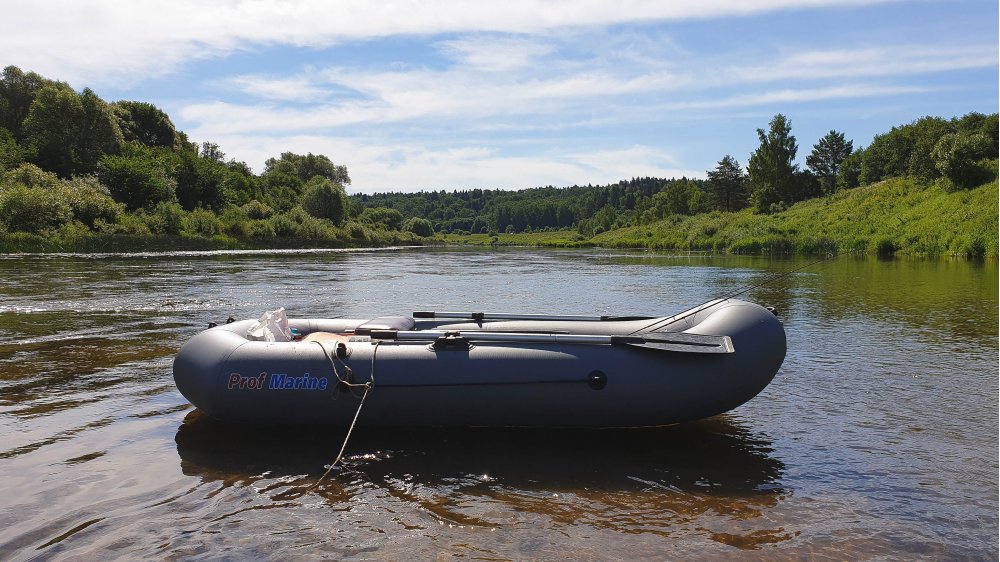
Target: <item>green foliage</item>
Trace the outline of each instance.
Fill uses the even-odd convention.
[[[323,155],[314,155],[310,153],[304,156],[288,152],[281,154],[279,159],[271,158],[265,161],[265,168],[264,175],[266,176],[272,173],[291,174],[298,178],[300,183],[305,183],[317,176],[323,177],[332,182],[343,186],[351,183],[346,166],[336,165],[327,157]]]
[[[222,221],[210,210],[199,208],[188,213],[183,222],[183,232],[198,236],[212,237],[221,233],[223,229]]]
[[[28,154],[27,150],[18,144],[12,132],[4,128],[0,128],[0,172],[13,168],[24,162]]]
[[[166,235],[177,235],[181,233],[184,227],[185,213],[184,209],[177,203],[172,201],[161,201],[150,211],[141,211],[138,214],[145,222],[153,234]]]
[[[178,143],[177,132],[170,118],[162,111],[152,104],[138,101],[117,101],[110,106],[116,118],[125,142],[137,142],[150,147],[172,148]]]
[[[0,78],[0,126],[10,131],[18,142],[24,141],[23,123],[39,89],[48,85],[61,85],[68,89],[68,85],[62,84],[48,80],[33,72],[25,73],[15,66],[9,66],[4,69]]]
[[[162,202],[176,201],[176,181],[171,175],[169,158],[143,145],[131,143],[122,155],[104,155],[100,160],[97,172],[98,177],[103,185],[107,186],[114,198],[125,204],[128,209],[151,208]]]
[[[865,185],[889,178],[908,175],[928,180],[936,179],[942,175],[934,151],[940,141],[948,135],[957,133],[982,134],[988,140],[989,151],[982,157],[997,158],[997,144],[998,114],[986,115],[971,112],[965,116],[947,121],[936,117],[924,117],[909,124],[893,128],[889,133],[875,136],[871,146],[864,150],[861,163],[860,184]]]
[[[74,219],[93,229],[98,220],[108,224],[117,222],[125,210],[124,205],[113,200],[107,188],[102,185],[95,176],[76,176],[63,182],[60,195],[70,206]]]
[[[403,229],[422,237],[429,237],[434,235],[434,231],[432,223],[427,219],[420,217],[412,217],[403,222]]]
[[[357,219],[361,222],[377,226],[385,229],[392,230],[402,230],[404,218],[401,212],[395,209],[380,207],[378,208],[366,208]]]
[[[304,189],[301,202],[302,206],[308,213],[317,218],[327,219],[338,226],[344,223],[347,204],[347,196],[342,186],[334,183],[328,179],[317,175],[307,183]]]
[[[750,157],[748,171],[752,189],[751,201],[757,212],[768,213],[777,206],[790,204],[798,199],[796,176],[797,165],[793,164],[798,149],[795,137],[791,135],[791,124],[783,114],[776,114],[769,124],[769,131],[765,133],[764,129],[757,129],[760,145]]]
[[[42,87],[38,90],[23,123],[25,141],[32,151],[34,163],[63,177],[94,172],[101,154],[117,154],[123,143],[123,137],[116,120],[109,106],[87,88],[79,95],[65,85],[50,84]]]
[[[726,155],[718,164],[715,169],[707,172],[708,180],[707,188],[714,198],[717,208],[724,211],[735,211],[746,207],[748,198],[748,179],[742,168],[734,157]]]
[[[839,187],[837,182],[842,164],[853,153],[853,141],[847,141],[843,133],[832,130],[813,146],[813,150],[806,160],[808,168],[817,176],[823,193],[831,193]]]
[[[687,217],[675,215],[656,223],[623,229],[594,236],[592,242],[601,246],[720,251],[745,253],[863,251],[879,255],[954,255],[968,257],[998,257],[998,200],[996,179],[973,189],[951,192],[912,178],[896,178],[871,186],[839,191],[831,195],[797,203],[786,210],[769,215],[754,214],[749,209],[734,213],[710,213]]]
[[[274,209],[256,200],[252,200],[242,206],[243,210],[250,219],[257,220],[269,219],[274,213]]]
[[[963,132],[961,133],[950,133],[942,136],[932,151],[932,156],[938,171],[949,181],[948,185],[957,188],[967,188],[985,181],[989,178],[990,171],[979,164],[981,160],[988,158],[993,147],[985,134]]]
[[[860,177],[861,173],[862,159],[864,152],[863,150],[858,150],[853,152],[843,160],[839,169],[836,180],[837,182],[837,189],[850,189],[860,186]]]
[[[38,188],[51,191],[57,189],[61,183],[58,177],[51,172],[47,172],[32,164],[25,163],[12,170],[6,172],[0,175],[0,188],[16,186],[21,186],[33,188]]]
[[[224,182],[230,170],[210,153],[207,157],[199,156],[195,151],[185,150],[176,153],[176,164],[173,169],[172,177],[176,180],[176,191],[178,202],[186,209],[190,210],[200,207],[209,208],[218,211],[224,206]]]
[[[39,187],[32,187],[22,184],[16,184],[5,187],[0,193],[0,220],[8,231],[36,233],[56,228],[70,221],[72,217],[72,210],[69,204],[60,197],[54,197],[50,191]]]

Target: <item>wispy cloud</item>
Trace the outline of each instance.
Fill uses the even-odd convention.
[[[533,151],[529,154],[510,155],[497,146],[455,144],[436,148],[408,143],[396,143],[360,138],[347,139],[312,135],[294,135],[281,137],[238,135],[220,138],[220,144],[229,151],[261,160],[274,156],[273,147],[275,143],[297,153],[315,152],[332,155],[349,155],[353,181],[348,192],[456,188],[507,188],[524,187],[524,177],[534,178],[529,186],[552,185],[562,186],[592,183],[609,183],[637,175],[661,177],[700,176],[704,171],[682,168],[673,154],[660,148],[638,145],[612,150],[573,151],[568,153]]]
[[[166,74],[193,60],[222,57],[233,51],[271,45],[325,47],[339,43],[397,35],[493,32],[534,34],[555,29],[645,22],[734,17],[785,10],[875,4],[893,0],[703,0],[699,2],[664,2],[660,0],[623,0],[608,2],[601,0],[510,0],[498,3],[467,2],[460,0],[432,0],[400,3],[392,2],[304,0],[275,1],[253,0],[223,0],[207,3],[196,0],[177,0],[167,3],[154,0],[92,0],[85,2],[38,0],[7,5],[0,21],[0,57],[21,66],[74,81],[85,80],[92,85],[109,81],[123,83]],[[485,67],[506,64],[502,60],[487,57],[459,41],[451,46],[457,53],[476,58]],[[509,44],[508,52],[539,47],[537,43]]]

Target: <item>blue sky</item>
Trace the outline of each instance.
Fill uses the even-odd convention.
[[[349,193],[397,190],[536,187],[607,183],[636,176],[701,177],[728,153],[744,165],[758,143],[756,133],[779,111],[791,119],[800,164],[820,137],[833,128],[863,147],[876,135],[925,115],[946,116],[998,111],[998,3],[994,0],[782,0],[618,1],[507,0],[503,2],[313,0],[119,1],[39,1],[7,7],[0,23],[0,62],[69,82],[75,89],[90,87],[106,100],[130,99],[151,102],[166,111],[191,140],[216,142],[226,154],[260,171],[265,159],[285,151],[323,153],[350,170]]]

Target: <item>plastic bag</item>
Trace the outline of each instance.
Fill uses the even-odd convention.
[[[288,324],[288,319],[283,307],[276,310],[265,312],[258,321],[249,328],[247,335],[249,339],[258,341],[279,342],[284,342],[291,341],[292,337],[291,331]]]

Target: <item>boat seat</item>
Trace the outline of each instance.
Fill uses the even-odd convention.
[[[355,335],[369,335],[374,330],[384,330],[405,331],[412,330],[415,326],[415,322],[413,318],[407,317],[381,317],[370,320],[356,327],[354,331]]]

